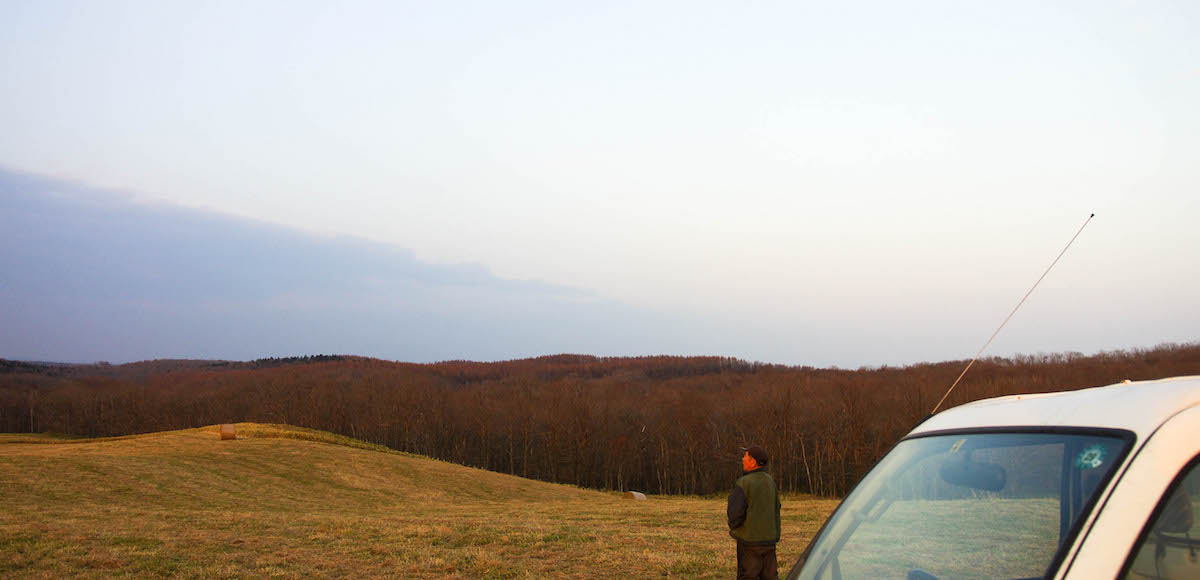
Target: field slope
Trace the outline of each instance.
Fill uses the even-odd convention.
[[[221,576],[374,576],[448,578],[577,578],[728,577],[732,571],[732,542],[725,533],[723,498],[652,498],[646,501],[621,500],[620,495],[528,480],[405,454],[327,433],[284,426],[240,424],[238,441],[219,441],[215,427],[106,439],[81,440],[25,435],[0,436],[0,577]],[[779,546],[780,565],[791,564],[836,502],[802,497],[784,498],[784,539]]]

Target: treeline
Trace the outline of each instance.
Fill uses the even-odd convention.
[[[50,432],[88,436],[110,436],[243,421],[283,423],[325,430],[448,461],[532,478],[596,488],[679,494],[705,494],[726,490],[739,472],[740,446],[757,442],[773,454],[772,470],[782,489],[839,497],[902,435],[929,412],[964,366],[965,361],[852,370],[767,365],[720,357],[667,357],[603,358],[580,355],[555,356],[495,363],[455,361],[432,364],[397,363],[357,357],[328,356],[235,363],[204,361],[169,361],[73,368],[67,373],[46,371],[41,365],[0,361],[0,432]],[[1071,354],[992,358],[977,362],[945,406],[998,395],[1068,389],[1200,372],[1200,342],[1086,356]]]
[[[138,380],[150,375],[191,370],[218,370],[271,368],[281,366],[345,360],[345,355],[321,355],[261,358],[249,361],[162,359],[115,365],[107,362],[87,363],[43,363],[0,359],[0,374],[19,372],[61,377],[86,377],[99,376]]]

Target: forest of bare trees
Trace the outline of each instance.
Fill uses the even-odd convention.
[[[577,354],[493,363],[455,361],[432,364],[399,363],[355,357],[328,356],[235,363],[204,361],[153,361],[123,365],[48,365],[0,360],[0,432],[47,432],[85,436],[111,436],[245,421],[289,424],[329,431],[444,460],[537,479],[596,488],[678,494],[705,494],[725,491],[739,472],[740,446],[757,442],[773,454],[772,471],[783,490],[839,497],[902,435],[924,418],[964,366],[966,361],[853,370],[777,366],[717,357],[675,357],[601,358]],[[987,359],[976,363],[945,406],[998,395],[1081,388],[1131,380],[1200,373],[1200,343],[1088,355],[1069,354]]]

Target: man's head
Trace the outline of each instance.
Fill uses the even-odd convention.
[[[743,449],[745,453],[742,459],[743,466],[743,470],[747,472],[753,471],[758,468],[767,466],[769,462],[769,455],[762,447],[756,445]]]

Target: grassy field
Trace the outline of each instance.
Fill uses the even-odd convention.
[[[733,542],[725,533],[724,498],[652,497],[646,501],[623,500],[620,495],[532,481],[405,454],[327,433],[282,426],[239,424],[239,440],[219,441],[216,427],[107,439],[75,439],[22,435],[0,436],[0,577],[198,576],[489,578],[723,578],[733,575]],[[784,497],[784,537],[779,546],[781,569],[790,566],[837,501],[807,497]]]

